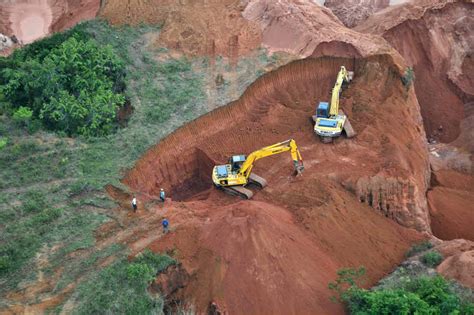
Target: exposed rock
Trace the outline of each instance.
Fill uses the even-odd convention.
[[[325,0],[324,6],[328,7],[346,26],[351,28],[355,26],[369,17],[376,12],[389,6],[390,0]]]
[[[444,276],[450,279],[453,279],[459,282],[465,286],[474,289],[474,242],[459,239],[454,241],[444,242],[435,247],[445,258],[443,262],[437,267],[437,271]]]
[[[373,15],[366,21],[355,28],[357,31],[381,35],[393,45],[407,61],[408,65],[413,66],[416,78],[414,82],[427,135],[443,142],[450,142],[456,139],[460,133],[460,122],[465,117],[464,104],[474,98],[472,81],[474,77],[472,56],[474,51],[474,5],[472,1],[428,0],[418,0],[391,7]],[[442,132],[438,131],[440,126],[444,126]]]

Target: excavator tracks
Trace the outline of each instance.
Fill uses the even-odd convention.
[[[253,184],[254,184],[260,187],[261,188],[263,188],[267,186],[267,182],[264,178],[253,173],[251,173],[249,177],[249,181]]]
[[[227,193],[236,196],[238,196],[245,199],[251,199],[253,196],[253,192],[250,190],[242,186],[231,186],[227,187],[219,187],[222,189]]]

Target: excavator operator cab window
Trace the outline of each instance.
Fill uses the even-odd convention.
[[[316,114],[318,118],[322,117],[323,118],[328,118],[329,106],[328,102],[320,102],[317,108]]]
[[[235,155],[230,158],[230,163],[232,167],[232,172],[236,172],[239,171],[242,165],[245,161],[246,159],[245,155]]]

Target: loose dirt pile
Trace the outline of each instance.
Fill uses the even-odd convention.
[[[261,77],[236,102],[212,112],[179,129],[146,153],[124,180],[142,199],[155,198],[162,186],[174,200],[157,209],[158,214],[167,216],[177,229],[164,238],[154,238],[149,245],[153,250],[177,250],[178,257],[190,275],[190,283],[173,298],[187,297],[202,311],[213,299],[231,313],[278,313],[342,312],[339,306],[326,302],[331,293],[326,287],[339,267],[364,265],[368,268],[370,285],[388,272],[400,261],[412,241],[421,238],[419,234],[401,227],[388,218],[423,231],[429,231],[428,219],[424,194],[429,176],[426,146],[414,95],[403,87],[398,69],[389,55],[363,59],[311,58],[291,63]],[[269,184],[265,189],[257,192],[251,201],[243,201],[213,188],[210,179],[212,165],[225,162],[231,154],[245,153],[293,137],[299,146],[305,162],[305,174],[300,178],[291,177],[293,166],[288,156],[276,156],[258,161],[254,171],[268,180]],[[355,79],[343,94],[342,105],[359,134],[357,138],[349,140],[341,138],[333,145],[322,145],[314,134],[310,118],[318,101],[327,100],[336,75],[341,65],[355,71]],[[142,249],[149,242],[141,239],[131,248]],[[293,296],[287,292],[299,292]]]
[[[65,1],[55,0],[16,0],[4,2],[0,5],[0,32],[8,36],[16,36],[21,43],[26,44],[30,43],[51,33],[63,30],[72,26],[83,20],[95,17],[99,9],[100,4],[100,0],[69,0]]]

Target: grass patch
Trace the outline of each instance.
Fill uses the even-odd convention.
[[[428,240],[427,242],[426,240],[422,242],[414,245],[411,247],[409,251],[408,250],[405,256],[407,257],[410,257],[415,255],[419,253],[427,250],[433,248],[433,244],[431,244]]]
[[[158,296],[151,296],[147,291],[147,287],[157,274],[176,262],[170,257],[166,255],[159,255],[146,251],[130,262],[125,259],[120,260],[102,270],[99,274],[87,281],[81,284],[77,291],[77,299],[79,303],[73,312],[76,314],[146,314],[161,313],[163,306],[163,300]]]

